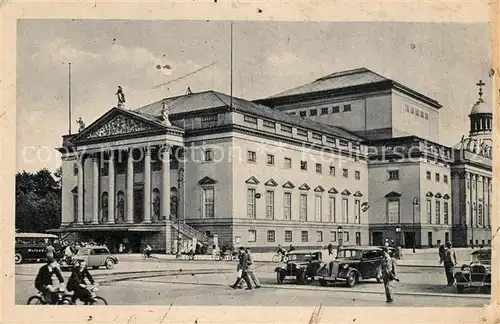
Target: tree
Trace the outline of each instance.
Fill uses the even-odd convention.
[[[28,173],[24,171],[16,174],[16,228],[22,232],[45,232],[47,229],[59,227],[61,218],[61,192],[60,169],[53,175],[48,169],[43,169],[35,173]]]

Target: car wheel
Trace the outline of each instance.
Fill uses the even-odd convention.
[[[382,268],[380,267],[378,267],[376,273],[376,279],[377,283],[382,283],[383,281]]]
[[[284,273],[278,271],[276,274],[277,274],[277,284],[283,284],[284,282],[284,277],[285,277]]]
[[[22,254],[18,252],[19,253],[15,253],[15,264],[19,264],[23,262],[23,258]]]
[[[322,286],[326,286],[327,285],[327,281],[323,279],[319,279],[319,284]]]
[[[346,282],[348,286],[349,287],[353,287],[356,283],[356,275],[354,271],[350,272],[347,278]]]
[[[105,263],[106,269],[113,269],[113,268],[115,264],[113,260],[111,259],[107,259]]]

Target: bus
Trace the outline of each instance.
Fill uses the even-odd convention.
[[[20,264],[27,261],[46,261],[45,249],[48,244],[52,242],[59,237],[53,234],[39,233],[15,233],[15,264]]]

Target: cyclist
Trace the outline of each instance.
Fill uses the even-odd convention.
[[[39,270],[35,280],[35,288],[43,294],[45,301],[51,304],[56,304],[57,300],[57,288],[53,286],[53,277],[55,274],[61,285],[65,282],[60,271],[58,265],[57,261],[52,257],[50,257],[45,265],[42,266]]]
[[[72,298],[73,304],[78,298],[82,301],[88,301],[92,297],[91,292],[87,289],[87,285],[85,282],[86,277],[90,282],[91,284],[95,284],[94,280],[88,271],[86,265],[86,261],[82,259],[78,259],[79,264],[74,269],[68,281],[67,287],[68,291],[74,291],[74,294]]]
[[[151,257],[151,253],[152,249],[150,245],[148,244],[144,251],[144,254],[145,252],[147,258],[150,258]]]

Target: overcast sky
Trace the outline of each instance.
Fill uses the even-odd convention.
[[[87,125],[116,105],[115,93],[118,84],[124,88],[128,108],[137,108],[162,98],[184,94],[189,85],[195,93],[210,89],[230,94],[230,23],[213,21],[132,21],[88,20],[19,20],[18,27],[17,86],[17,170],[35,171],[43,167],[55,170],[60,164],[59,154],[53,149],[62,143],[61,135],[68,134],[68,62],[72,62],[72,131],[77,131],[76,119],[81,116]],[[478,96],[476,84],[480,78],[486,82],[485,99],[491,104],[491,80],[488,76],[491,64],[489,24],[414,23],[298,22],[234,22],[234,61],[233,96],[251,100],[264,97],[311,81],[330,73],[354,68],[365,67],[436,99],[444,106],[440,111],[440,142],[446,145],[454,145],[468,130],[468,114]],[[154,88],[159,84],[178,78],[213,62],[217,63],[197,73],[165,86]]]

